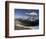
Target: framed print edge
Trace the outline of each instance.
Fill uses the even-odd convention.
[[[11,38],[22,37],[29,37],[40,36],[45,36],[45,3],[39,3],[29,2],[25,2],[13,1],[6,1],[5,4],[5,37],[7,38]],[[25,4],[23,3],[30,4],[36,4],[40,5],[38,4],[43,5],[44,12],[43,10],[44,16],[43,17],[44,21],[43,19],[44,22],[43,27],[44,25],[43,34],[37,35],[30,35],[18,36],[9,36],[9,3],[21,3]]]
[[[9,10],[8,12],[9,8],[9,4],[6,0],[5,5],[5,36],[6,38],[9,37]]]

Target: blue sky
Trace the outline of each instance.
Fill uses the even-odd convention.
[[[18,16],[28,16],[24,13],[30,13],[34,12],[38,14],[39,17],[39,10],[37,9],[38,10],[34,9],[14,9],[16,18]]]

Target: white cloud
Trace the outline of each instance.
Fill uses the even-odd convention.
[[[33,12],[31,13],[26,13],[24,14],[31,15],[36,15],[37,17],[37,13]]]

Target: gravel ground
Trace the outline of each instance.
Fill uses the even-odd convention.
[[[39,26],[32,26],[34,27],[30,26],[31,27],[27,26],[21,25],[21,22],[20,21],[16,21],[15,31],[16,30],[26,30],[31,29],[29,30],[35,29],[39,29]]]

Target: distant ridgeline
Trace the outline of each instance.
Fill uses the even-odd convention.
[[[27,26],[38,26],[39,24],[39,20],[32,21],[28,20],[16,19],[16,20],[20,21],[22,25]]]

